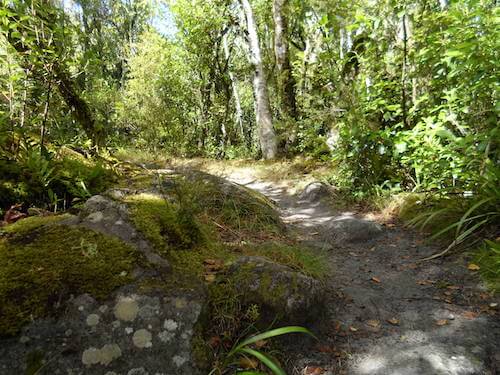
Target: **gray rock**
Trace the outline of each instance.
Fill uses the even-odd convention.
[[[321,201],[323,198],[331,196],[333,193],[333,188],[324,183],[320,182],[313,182],[308,184],[299,195],[299,199],[307,202],[314,203]]]
[[[16,340],[0,339],[0,374],[5,375],[17,375],[26,373],[27,358],[34,357],[35,351],[45,364],[39,375],[48,375],[60,373],[66,374],[70,368],[70,373],[83,375],[106,374],[157,374],[167,372],[171,375],[200,375],[206,373],[196,367],[192,343],[205,299],[205,295],[192,292],[182,292],[182,294],[169,294],[159,289],[148,294],[120,291],[106,302],[111,307],[104,311],[86,295],[79,296],[70,301],[71,306],[63,315],[56,319],[38,319],[26,326]],[[134,333],[128,334],[125,329],[115,329],[114,324],[117,310],[119,316],[128,320],[127,325],[134,328]],[[89,328],[87,323],[88,316],[100,315],[99,324]],[[152,307],[159,313],[140,315],[136,310],[136,306],[140,312],[143,307]],[[21,337],[29,337],[29,342],[22,343]],[[71,331],[71,338],[67,339],[67,331]],[[83,311],[77,308],[84,305]],[[120,307],[116,310],[116,305],[121,303]]]
[[[262,257],[252,256],[245,256],[240,258],[230,266],[228,275],[223,276],[234,279],[236,289],[240,295],[244,304],[256,304],[260,306],[262,318],[272,320],[277,317],[284,321],[296,324],[302,324],[311,319],[318,319],[322,312],[323,306],[321,302],[325,292],[322,283],[315,279],[294,270],[286,266],[275,263]]]
[[[80,219],[78,224],[99,232],[116,237],[134,246],[145,255],[146,259],[151,263],[159,267],[162,272],[169,272],[171,268],[168,261],[155,252],[153,248],[135,228],[131,223],[126,205],[100,195],[96,195],[87,200],[80,215]]]
[[[379,224],[366,220],[350,217],[334,218],[324,226],[323,232],[324,238],[326,238],[329,243],[337,246],[349,243],[362,242],[369,241],[381,235],[383,231]]]

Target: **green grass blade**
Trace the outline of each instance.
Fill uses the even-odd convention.
[[[431,240],[439,237],[445,233],[449,231],[460,224],[460,223],[464,224],[482,217],[489,216],[495,216],[492,214],[496,214],[494,212],[490,212],[488,213],[482,214],[471,217],[466,219],[461,222],[456,222],[443,229],[430,237]],[[490,220],[490,218],[487,219]]]
[[[477,223],[473,226],[464,232],[459,236],[457,237],[456,242],[458,244],[459,244],[465,240],[469,235],[473,233],[476,229],[485,224],[491,219],[489,218],[487,218]]]
[[[456,236],[458,236],[463,225],[465,219],[467,219],[470,214],[478,208],[489,201],[490,201],[494,198],[493,197],[489,197],[478,202],[471,207],[462,217],[459,222],[460,223],[457,228],[456,232]]]
[[[420,214],[419,214],[412,218],[413,219],[408,220],[408,225],[414,227],[416,227],[418,224],[420,222],[427,217],[433,213],[431,212],[425,212]]]
[[[438,210],[431,213],[425,221],[424,220],[420,226],[420,229],[423,230],[427,225],[430,221],[440,214],[448,210],[447,208],[443,208],[443,209]]]
[[[253,356],[259,360],[259,361],[265,365],[272,371],[274,375],[286,375],[285,371],[276,363],[270,358],[264,354],[256,350],[248,348],[243,348],[239,350],[239,351]]]
[[[265,340],[273,337],[291,333],[304,333],[309,335],[315,337],[309,330],[303,327],[297,326],[288,326],[282,327],[264,332],[251,337],[245,340],[236,346],[229,354],[233,354],[245,346],[255,343],[255,342]]]

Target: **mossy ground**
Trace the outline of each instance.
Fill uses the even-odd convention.
[[[116,239],[82,228],[59,225],[50,225],[31,232],[27,235],[23,232],[0,239],[0,301],[0,335],[14,335],[22,326],[33,318],[46,316],[54,311],[58,301],[63,301],[71,294],[89,293],[97,298],[104,298],[114,289],[129,282],[132,269],[139,256],[135,250]]]
[[[0,233],[20,235],[28,233],[45,225],[49,225],[54,224],[62,220],[71,217],[67,214],[63,214],[61,215],[39,216],[32,216],[18,221],[14,223],[0,228]]]

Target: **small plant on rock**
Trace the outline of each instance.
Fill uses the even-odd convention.
[[[304,333],[309,335],[315,337],[308,329],[298,326],[288,326],[274,329],[255,335],[236,343],[234,346],[225,357],[222,368],[225,369],[233,368],[242,362],[255,363],[249,358],[253,357],[260,363],[265,366],[275,375],[286,375],[285,372],[275,359],[258,349],[260,343],[274,337],[292,333]],[[265,375],[265,373],[254,369],[250,370],[238,370],[236,373],[240,375]],[[215,375],[217,370],[215,368],[209,375]]]

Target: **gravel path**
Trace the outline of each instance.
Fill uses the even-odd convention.
[[[384,225],[382,235],[372,240],[335,246],[330,245],[322,233],[323,224],[340,217],[356,217],[356,212],[339,212],[320,202],[312,203],[288,194],[286,188],[270,182],[259,181],[251,176],[232,171],[226,178],[258,191],[275,201],[280,208],[283,219],[304,243],[327,252],[327,259],[331,266],[331,273],[328,277],[327,317],[317,322],[315,329],[319,334],[321,343],[313,345],[308,341],[294,353],[291,365],[294,374],[308,375],[347,374],[366,375],[461,374],[500,374],[500,322],[498,318],[498,301],[482,287],[476,274],[468,270],[464,259],[453,257],[422,263],[414,263],[419,259],[437,252],[439,248],[425,245],[422,236],[398,225]]]

